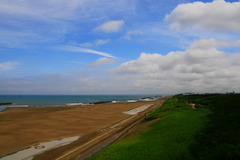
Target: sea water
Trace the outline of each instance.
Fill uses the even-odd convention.
[[[46,107],[63,106],[72,105],[83,104],[87,104],[97,102],[109,101],[124,102],[136,101],[141,98],[150,96],[154,96],[152,95],[0,95],[0,103],[12,103],[12,105],[0,105],[0,111],[6,108],[7,107],[26,107],[30,106],[37,107]]]

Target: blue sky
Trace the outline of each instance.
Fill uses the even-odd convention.
[[[0,0],[0,94],[152,94],[188,92],[217,92],[240,91],[240,77],[239,73],[240,67],[240,15],[240,2],[236,0],[195,1],[191,0],[175,0],[171,1],[159,0],[121,0],[117,1],[109,0],[44,0],[40,1],[26,0]]]

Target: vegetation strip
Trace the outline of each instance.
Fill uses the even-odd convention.
[[[240,95],[196,95],[188,96],[178,95],[166,101],[167,102],[147,116],[144,122],[159,118],[161,119],[154,122],[139,131],[135,131],[131,134],[127,136],[122,140],[105,148],[105,149],[90,158],[90,160],[97,159],[106,159],[110,160],[123,159],[165,159],[163,160],[187,159],[240,159],[240,149],[240,123],[239,119],[240,115]],[[191,104],[195,104],[193,109]]]

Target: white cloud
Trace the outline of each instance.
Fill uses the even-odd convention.
[[[108,33],[113,32],[117,32],[123,27],[124,23],[124,21],[122,20],[117,20],[115,21],[109,21],[102,24],[94,29],[94,31],[102,31]]]
[[[204,3],[199,1],[191,3],[183,4],[178,5],[169,15],[166,15],[165,20],[171,23],[171,28],[181,29],[184,28],[191,26],[202,29],[213,31],[235,31],[239,32],[240,30],[240,2],[236,2],[230,3],[231,2],[226,2],[223,0],[214,0],[216,1]]]
[[[231,46],[232,45],[228,43],[223,41],[218,41],[214,39],[208,39],[210,40],[205,39],[201,39],[201,40],[194,41],[191,45],[190,48],[193,49],[201,49],[201,50],[214,48],[218,48]]]
[[[5,94],[54,94],[58,93],[65,94],[137,94],[141,93],[144,94],[178,93],[185,92],[220,92],[233,91],[240,92],[240,72],[240,53],[228,54],[222,51],[218,50],[218,47],[223,47],[225,46],[224,42],[219,42],[213,39],[207,40],[203,39],[192,43],[185,51],[179,52],[171,52],[165,55],[157,53],[153,54],[142,53],[138,59],[124,63],[110,72],[106,72],[102,70],[97,70],[92,69],[81,72],[73,72],[63,75],[50,75],[32,76],[12,78],[8,78],[0,77],[0,93]],[[95,62],[96,66],[114,62],[108,58],[101,58]],[[233,43],[228,45],[230,47],[238,43]]]
[[[60,49],[71,52],[77,52],[90,53],[100,55],[102,56],[116,59],[117,58],[107,53],[94,50],[90,49],[84,48],[73,46],[61,46],[57,48]]]
[[[138,59],[121,64],[118,68],[113,69],[111,72],[120,75],[131,76],[132,80],[133,78],[135,87],[143,87],[147,89],[154,90],[159,89],[157,90],[173,93],[192,91],[195,92],[222,92],[234,90],[239,92],[240,88],[239,84],[240,78],[239,69],[240,71],[240,53],[232,54],[228,54],[221,51],[216,48],[226,46],[227,43],[222,42],[218,42],[212,39],[209,40],[202,40],[193,42],[191,46],[187,50],[183,52],[171,52],[166,55],[162,55],[157,53],[153,54],[142,53]]]
[[[2,72],[12,70],[16,68],[17,66],[21,64],[21,63],[13,61],[6,61],[8,62],[4,62],[0,63],[0,72]]]
[[[112,64],[116,63],[116,60],[109,58],[104,57],[102,58],[101,58],[92,63],[90,66],[95,67],[103,65]]]
[[[138,35],[143,34],[143,32],[138,30],[132,30],[134,31],[129,31],[125,34],[124,38],[130,40],[131,40],[132,36],[134,35]]]
[[[101,45],[109,43],[110,40],[108,39],[104,40],[102,39],[98,39],[100,40],[96,40],[95,44],[97,45]]]

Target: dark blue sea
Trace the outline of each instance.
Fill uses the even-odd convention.
[[[5,109],[7,107],[26,107],[30,106],[37,107],[46,107],[63,106],[81,104],[87,104],[97,102],[110,101],[125,102],[137,100],[144,97],[152,96],[154,95],[0,95],[0,103],[13,103],[10,105],[0,105],[0,111]]]

